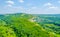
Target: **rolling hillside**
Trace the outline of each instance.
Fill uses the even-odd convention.
[[[57,37],[60,37],[60,15],[58,14],[34,14],[36,15],[33,15],[37,17],[33,19],[36,20],[37,23],[39,24],[45,29],[49,32],[54,32],[54,34],[57,34]]]
[[[48,26],[56,27],[57,27],[57,26],[50,24],[52,25],[47,25],[47,24],[43,22],[44,24],[43,26],[42,23],[40,23],[42,24],[38,23],[42,21],[37,22],[39,21],[37,20],[39,19],[33,18],[38,16],[33,15],[35,16],[33,16],[29,14],[25,14],[21,13],[19,14],[12,14],[0,15],[0,37],[58,37],[60,36],[58,34],[60,33],[58,33],[56,34],[53,29]],[[51,28],[52,31],[50,31]],[[33,19],[33,23],[32,21]],[[35,20],[37,21],[34,21]],[[45,29],[45,27],[46,27],[46,28]],[[48,29],[47,30],[47,28],[48,28]],[[58,35],[59,36],[57,36],[57,35]]]

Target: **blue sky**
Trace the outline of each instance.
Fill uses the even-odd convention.
[[[22,13],[35,14],[60,14],[60,0],[0,0],[0,14],[4,14],[15,13],[21,13],[22,11]]]

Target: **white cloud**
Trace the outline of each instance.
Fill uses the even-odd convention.
[[[53,4],[49,3],[45,3],[44,6],[51,6]]]
[[[8,7],[12,7],[12,5],[7,5]]]
[[[59,8],[55,6],[51,3],[45,3],[44,6],[45,7],[48,9],[54,9],[55,10]]]
[[[25,12],[29,14],[37,14],[41,13],[42,10],[38,7],[34,6],[31,7],[27,9],[25,9]]]
[[[2,14],[4,14],[9,13],[7,14],[11,13],[15,13],[24,12],[25,11],[24,7],[20,6],[16,6],[12,7],[4,6],[1,11],[1,12],[6,12]],[[3,10],[4,11],[2,11],[2,10]]]
[[[15,4],[14,3],[14,2],[10,0],[5,2],[9,5],[6,5],[10,7]]]
[[[23,0],[19,0],[20,3],[23,3],[25,1]]]
[[[59,7],[52,6],[48,8],[52,9],[57,9]]]
[[[6,1],[7,4],[14,4],[14,2],[12,1]]]
[[[57,10],[59,8],[55,6],[51,6],[49,7],[48,8],[48,9],[55,10]]]

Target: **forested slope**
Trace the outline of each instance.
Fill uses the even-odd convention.
[[[39,25],[39,24],[35,22],[31,22],[31,20],[28,20],[34,17],[32,15],[24,14],[7,14],[5,15],[0,15],[0,37],[56,37],[53,33],[49,32],[48,32],[44,29],[43,28],[43,27]]]

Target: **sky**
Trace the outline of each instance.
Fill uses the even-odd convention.
[[[22,13],[35,14],[60,14],[60,0],[0,0],[0,14],[5,14],[18,13]]]

